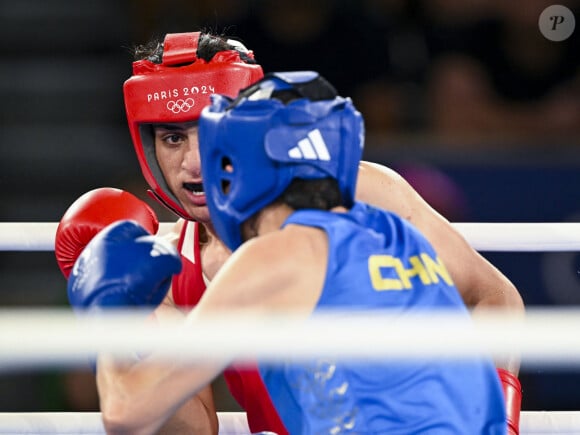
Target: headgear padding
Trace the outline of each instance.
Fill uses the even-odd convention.
[[[200,32],[167,34],[164,41],[162,63],[156,64],[147,59],[133,62],[133,76],[126,81],[123,88],[126,111],[130,132],[143,174],[151,188],[155,198],[182,217],[192,219],[187,213],[167,186],[156,159],[151,124],[179,123],[197,121],[203,108],[210,103],[210,95],[214,93],[235,96],[239,90],[248,86],[264,76],[260,65],[244,63],[238,50],[229,50],[218,52],[209,62],[197,57],[197,51]],[[246,56],[253,58],[252,51],[247,51]]]
[[[337,96],[333,87],[314,71],[270,74],[256,84],[241,92],[236,100],[221,96],[212,96],[212,105],[202,111],[199,128],[200,154],[208,207],[214,227],[218,235],[230,249],[234,250],[242,243],[241,224],[257,212],[278,198],[295,178],[306,179],[333,178],[337,180],[344,205],[349,206],[353,204],[359,164],[364,146],[364,127],[362,117],[354,107],[350,99]],[[286,104],[277,99],[283,95],[293,95],[294,99]]]

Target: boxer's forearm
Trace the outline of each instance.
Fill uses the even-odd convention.
[[[217,420],[209,383],[222,369],[221,367],[188,365],[182,362],[170,363],[164,358],[157,361],[154,355],[133,364],[120,363],[111,357],[101,356],[98,362],[97,382],[104,425],[108,433],[154,434],[164,427],[188,427],[188,433],[215,433],[217,429]],[[181,408],[193,413],[185,418]]]

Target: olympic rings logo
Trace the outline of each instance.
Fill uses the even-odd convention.
[[[196,104],[192,98],[188,98],[184,100],[180,99],[173,101],[168,101],[167,106],[166,104],[167,109],[171,111],[175,114],[182,112],[188,112]]]

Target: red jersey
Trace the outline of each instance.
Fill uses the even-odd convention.
[[[245,365],[243,369],[232,366],[224,372],[224,377],[232,395],[246,412],[249,427],[252,432],[271,431],[281,435],[287,435],[288,433],[271,401],[257,368]],[[190,309],[198,303],[206,288],[202,272],[199,239],[199,224],[195,222],[186,222],[183,226],[178,244],[178,250],[181,256],[183,267],[181,273],[173,278],[172,285],[172,292],[174,301],[177,306]]]

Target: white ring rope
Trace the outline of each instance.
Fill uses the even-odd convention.
[[[105,431],[99,412],[33,412],[27,413],[22,412],[18,413],[0,413],[0,434],[43,434],[76,435],[80,434],[89,435],[104,435]],[[241,412],[218,412],[219,426],[219,435],[246,435],[250,434],[245,413]]]
[[[338,312],[306,321],[287,316],[267,317],[229,315],[225,318],[216,317],[203,323],[194,333],[183,328],[182,321],[162,328],[144,320],[144,313],[126,312],[107,313],[104,317],[76,318],[69,310],[0,310],[0,368],[20,370],[27,365],[41,366],[86,363],[86,359],[101,351],[134,357],[134,352],[162,351],[172,358],[208,360],[234,356],[241,359],[257,356],[276,361],[286,358],[300,359],[319,356],[342,357],[362,357],[366,360],[397,356],[417,357],[466,356],[480,355],[482,346],[497,355],[520,351],[523,363],[580,364],[580,351],[576,334],[580,325],[580,310],[563,310],[529,309],[524,322],[496,312],[482,313],[475,317],[475,331],[467,334],[464,325],[459,325],[455,316],[431,313],[428,317],[417,317],[403,321],[387,314],[356,316],[345,321]],[[34,413],[0,413],[0,434],[104,434],[100,413]],[[520,435],[551,435],[580,433],[580,412],[560,411],[521,411]],[[217,414],[220,420],[220,435],[250,435],[245,414],[238,412]]]
[[[305,320],[290,314],[261,315],[235,312],[204,319],[192,330],[184,325],[182,318],[162,326],[144,320],[145,314],[118,310],[103,312],[96,316],[76,317],[67,309],[0,310],[0,370],[9,370],[25,366],[79,365],[101,352],[129,358],[155,351],[172,360],[179,358],[190,361],[252,361],[258,358],[264,361],[306,360],[322,355],[326,358],[357,358],[367,360],[402,358],[466,358],[486,354],[498,359],[512,354],[521,355],[522,365],[580,367],[580,350],[578,335],[580,328],[580,309],[551,309],[529,308],[524,319],[517,319],[499,311],[478,312],[474,318],[474,328],[465,327],[464,319],[452,313],[430,311],[422,315],[394,315],[389,312],[331,312],[317,315]]]
[[[0,434],[34,434],[38,435],[57,434],[62,435],[66,434],[75,435],[80,434],[89,435],[105,435],[100,413],[96,412],[84,412],[80,413],[70,412],[32,412],[30,413],[0,413]],[[520,418],[520,435],[541,435],[576,434],[580,433],[580,412],[572,411],[522,411]],[[218,412],[219,426],[219,435],[250,435],[245,413],[241,412]]]
[[[506,251],[513,252],[518,251],[537,252],[560,251],[580,251],[580,223],[567,223],[451,223],[455,228],[463,235],[473,248],[479,251]],[[54,240],[58,223],[45,222],[41,223],[27,222],[6,222],[0,224],[0,251],[54,251]],[[163,234],[169,231],[173,223],[161,223],[159,233]]]

